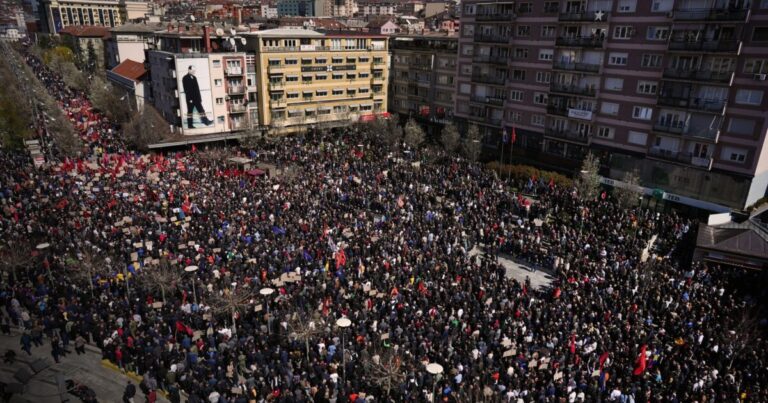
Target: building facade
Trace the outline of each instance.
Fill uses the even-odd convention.
[[[670,195],[709,201],[724,206],[742,208],[765,196],[768,184],[767,109],[768,29],[768,2],[729,0],[655,0],[483,1],[469,0],[462,3],[457,94],[455,105],[456,116],[481,128],[488,147],[498,147],[504,130],[517,130],[516,151],[542,164],[575,169],[588,150],[601,156],[601,174],[620,181],[627,172],[638,171],[643,186],[666,190]]]
[[[50,33],[57,33],[65,27],[76,25],[91,25],[113,27],[121,25],[127,21],[144,17],[150,12],[149,3],[144,1],[108,0],[42,0],[40,9],[41,13],[41,26]]]
[[[127,24],[110,29],[111,36],[105,41],[105,48],[107,68],[111,69],[118,65],[126,60],[131,60],[143,63],[145,59],[145,51],[150,50],[155,48],[155,32],[160,31],[165,27],[161,24],[147,23],[149,24]]]
[[[419,36],[403,36],[393,37],[390,41],[391,63],[389,103],[391,111],[403,116],[412,117],[424,124],[432,134],[437,135],[442,125],[453,119],[458,38],[454,36],[436,35],[421,35]]]
[[[308,30],[274,29],[249,34],[247,51],[255,53],[259,89],[260,121],[274,133],[287,133],[300,131],[315,127],[344,125],[350,122],[387,112],[388,49],[386,37],[367,34],[325,34]]]

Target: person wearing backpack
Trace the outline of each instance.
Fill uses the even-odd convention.
[[[136,389],[135,384],[134,386],[130,380],[129,380],[124,391],[123,396],[123,403],[134,403],[134,397],[136,394]]]

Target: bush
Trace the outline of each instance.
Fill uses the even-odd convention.
[[[551,178],[558,187],[573,187],[573,180],[570,178],[557,172],[541,170],[535,167],[527,165],[509,165],[507,164],[501,165],[496,161],[486,164],[486,167],[497,172],[501,178],[505,178],[511,175],[512,178],[519,181],[527,181],[530,177],[543,178],[547,183]]]

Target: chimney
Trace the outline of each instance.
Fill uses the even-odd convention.
[[[211,27],[207,25],[203,25],[203,38],[204,42],[205,50],[206,53],[210,53],[212,52],[211,39],[210,31]]]
[[[242,21],[242,8],[240,7],[235,7],[235,26],[238,27],[241,25]]]

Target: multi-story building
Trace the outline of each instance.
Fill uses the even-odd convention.
[[[126,22],[134,19],[143,18],[150,12],[149,3],[145,1],[113,0],[41,0],[42,5],[39,9],[40,13],[41,25],[47,32],[56,33],[65,27],[75,25],[93,25],[111,27],[119,26]]]
[[[387,38],[383,36],[355,33],[325,34],[309,30],[273,29],[247,34],[247,51],[255,53],[260,111],[260,121],[274,133],[288,133],[315,127],[342,125],[355,120],[385,113],[387,109],[388,51]]]
[[[462,3],[456,113],[467,122],[477,124],[485,134],[488,147],[498,147],[503,130],[517,130],[516,150],[546,165],[575,168],[588,150],[601,156],[601,175],[620,181],[626,172],[638,171],[643,187],[666,190],[665,199],[708,208],[744,207],[765,196],[768,183],[768,123],[766,90],[768,86],[768,2],[729,0],[625,0],[509,1],[467,0]]]
[[[105,48],[107,68],[110,69],[129,59],[140,63],[144,62],[146,50],[154,49],[155,45],[155,32],[163,30],[165,26],[159,23],[146,23],[142,24],[127,24],[110,29],[111,34],[105,42]]]
[[[448,36],[441,34],[425,34],[425,35],[393,37],[390,41],[391,60],[389,101],[390,111],[406,116],[412,117],[424,124],[432,134],[438,134],[442,125],[453,119],[456,67],[458,40],[457,36]]]
[[[332,16],[337,17],[353,17],[358,11],[358,4],[356,0],[331,0],[332,2],[331,8],[332,12]]]

